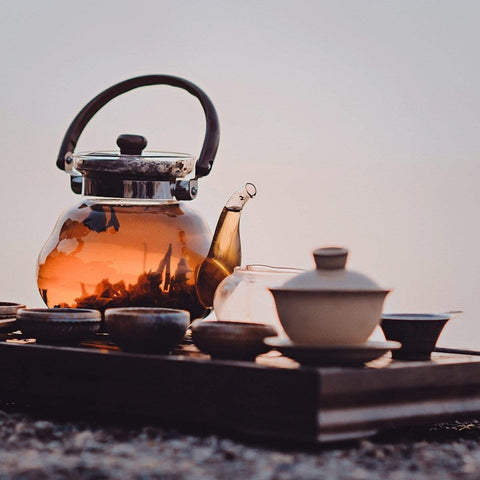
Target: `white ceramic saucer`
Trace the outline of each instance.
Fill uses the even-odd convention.
[[[264,339],[264,343],[269,346],[278,350],[285,356],[293,359],[304,365],[317,365],[343,366],[362,365],[365,363],[379,358],[389,351],[401,348],[401,343],[393,341],[379,342],[381,341],[369,341],[364,344],[358,345],[313,346],[315,345],[294,344],[289,338],[275,337],[269,337]]]

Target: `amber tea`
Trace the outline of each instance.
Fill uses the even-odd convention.
[[[49,306],[96,308],[102,310],[112,307],[129,306],[157,306],[186,309],[190,311],[192,318],[202,317],[207,311],[199,302],[195,286],[195,273],[208,251],[208,235],[198,235],[198,231],[207,230],[206,225],[184,205],[176,202],[159,204],[110,205],[106,202],[85,201],[79,207],[69,211],[59,224],[39,257],[38,286],[45,303]]]

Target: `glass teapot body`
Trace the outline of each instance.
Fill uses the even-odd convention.
[[[48,306],[97,308],[102,311],[110,307],[133,306],[159,306],[190,310],[192,320],[204,316],[213,302],[213,291],[216,285],[209,276],[201,282],[202,290],[198,288],[197,277],[220,257],[227,257],[214,245],[210,245],[211,235],[206,223],[184,202],[196,198],[198,190],[198,180],[210,173],[219,143],[219,124],[215,108],[206,94],[190,81],[177,77],[159,74],[142,76],[123,81],[105,90],[92,99],[75,117],[64,136],[57,159],[57,167],[69,174],[71,187],[74,193],[84,195],[84,200],[61,216],[39,256],[38,267],[38,286],[42,297]],[[155,85],[166,85],[182,89],[195,97],[200,103],[204,111],[206,123],[204,142],[199,156],[174,152],[144,151],[148,141],[141,135],[120,135],[117,139],[118,151],[75,153],[75,148],[86,125],[99,110],[113,99],[136,88]],[[216,246],[224,244],[223,239],[236,232],[225,224]],[[241,255],[239,250],[232,263],[238,264]]]
[[[216,318],[222,321],[245,322],[253,323],[260,322],[273,326],[281,337],[286,335],[278,319],[274,300],[268,288],[279,286],[288,280],[303,272],[303,269],[276,267],[264,265],[249,265],[235,268],[233,274],[225,278],[218,286],[215,292],[213,304]]]
[[[62,214],[39,256],[38,267],[38,288],[43,299],[48,306],[95,308],[103,311],[107,308],[126,306],[157,306],[189,310],[192,319],[203,317],[208,311],[199,301],[196,282],[198,269],[208,254],[211,238],[210,230],[200,216],[184,202],[173,200],[160,201],[132,199],[85,198],[82,202]]]

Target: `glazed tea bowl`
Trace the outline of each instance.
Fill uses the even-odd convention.
[[[16,318],[16,314],[19,309],[26,308],[23,304],[11,302],[0,302],[0,336],[2,340],[7,339],[7,334],[12,332],[18,329],[18,323]]]
[[[300,291],[281,289],[271,289],[275,301],[279,319],[289,338],[295,343],[305,345],[327,346],[334,345],[357,345],[365,343],[375,328],[380,322],[384,300],[388,292],[384,291],[373,291],[369,292],[353,291]]]
[[[175,309],[147,307],[128,307],[124,308],[113,308],[105,310],[105,328],[114,341],[126,352],[139,352],[167,354],[183,339],[190,322],[190,315],[188,311]]]
[[[410,360],[414,361],[429,360],[439,337],[445,325],[452,316],[449,314],[382,314],[381,327],[387,340],[393,340],[402,343],[402,348],[391,353],[394,359]]]
[[[26,308],[25,305],[19,303],[9,302],[0,302],[0,319],[15,318],[16,316],[17,311],[22,308]]]
[[[340,247],[327,247],[318,249],[313,252],[316,269],[302,273],[287,282],[279,288],[271,288],[280,322],[289,338],[296,344],[322,346],[345,345],[359,345],[365,343],[375,328],[380,323],[384,300],[389,291],[379,287],[377,283],[361,273],[345,269],[348,250]]]
[[[271,325],[255,323],[251,323],[223,321],[197,321],[192,326],[192,339],[195,345],[203,352],[208,354],[213,358],[225,359],[254,360],[256,356],[267,352],[272,348],[264,344],[263,340],[267,337],[277,336],[277,332]]]
[[[18,326],[25,337],[34,338],[40,343],[46,343],[65,344],[74,343],[85,340],[92,337],[99,331],[101,320],[101,315],[99,311],[91,309],[53,308],[27,308],[19,309],[16,314]]]

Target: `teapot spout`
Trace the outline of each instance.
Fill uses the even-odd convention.
[[[257,191],[256,187],[251,183],[247,183],[239,190],[232,194],[223,208],[229,211],[241,211],[248,200],[256,195]],[[222,218],[220,217],[217,225],[216,232],[219,226],[221,226]]]
[[[207,256],[201,264],[197,272],[197,293],[200,301],[205,308],[212,308],[214,295],[216,288],[223,279],[232,274],[235,267],[240,265],[241,261],[241,246],[239,230],[239,226],[242,209],[249,199],[254,197],[257,192],[256,187],[251,183],[247,183],[230,197],[223,208],[218,221],[209,251]]]

